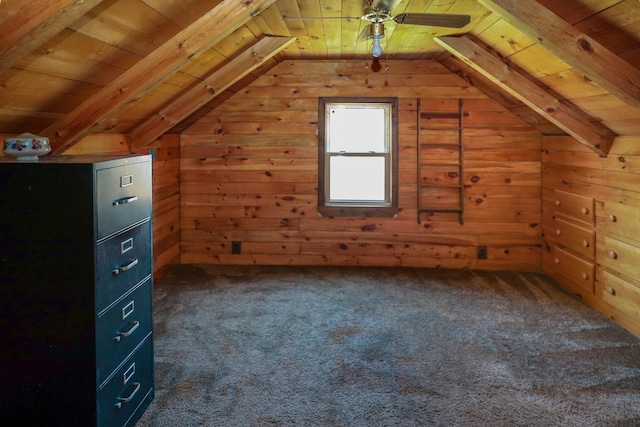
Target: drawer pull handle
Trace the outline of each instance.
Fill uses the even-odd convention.
[[[130,261],[127,265],[123,266],[117,268],[112,271],[113,275],[119,275],[120,273],[121,272],[126,271],[132,268],[137,265],[139,261],[138,259],[135,259]]]
[[[555,204],[556,206],[560,206],[561,203],[560,200],[555,200]]]
[[[555,264],[559,264],[560,262],[561,261],[557,258],[554,259]]]
[[[611,287],[607,287],[605,288],[608,293],[614,296],[616,295],[616,290]]]
[[[560,229],[557,229],[556,231],[556,235],[558,235],[558,236],[562,234],[560,233],[562,233]]]
[[[582,273],[582,278],[585,280],[587,280],[589,277],[587,273]]]
[[[589,214],[589,209],[584,207],[581,210],[582,213],[585,214]]]
[[[127,403],[131,401],[141,388],[141,384],[137,382],[135,382],[131,384],[135,387],[134,389],[129,396],[123,397],[119,397],[117,402],[115,406],[117,407],[115,408],[121,408],[123,403]]]
[[[589,247],[590,245],[588,241],[584,240],[583,241],[582,243],[584,247]]]
[[[115,342],[120,342],[122,338],[125,338],[131,335],[139,326],[140,322],[139,321],[135,321],[131,323],[131,327],[125,332],[119,332],[117,336],[114,338]]]
[[[609,215],[609,220],[612,222],[617,222],[617,218],[614,214],[610,214],[612,215]]]
[[[615,260],[618,258],[618,254],[612,250],[608,252],[609,257]]]
[[[126,204],[134,202],[138,200],[138,197],[136,196],[130,196],[132,197],[127,197],[119,199],[114,201],[113,204],[115,206]]]

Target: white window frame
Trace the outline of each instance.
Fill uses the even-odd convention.
[[[341,98],[319,98],[318,120],[319,164],[318,212],[323,216],[347,216],[390,217],[397,214],[398,199],[397,192],[397,98]],[[331,139],[331,118],[332,110],[345,108],[382,109],[384,113],[384,148],[375,151],[365,149],[349,152],[332,149]],[[369,159],[379,158],[384,160],[384,197],[369,200],[357,198],[349,199],[331,198],[331,171],[332,159],[356,157],[365,162]],[[366,128],[362,133],[366,139]]]

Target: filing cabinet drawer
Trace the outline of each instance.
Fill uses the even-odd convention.
[[[561,219],[556,218],[554,222],[555,228],[552,232],[554,233],[556,241],[567,248],[587,258],[593,259],[595,256],[595,231],[570,223]]]
[[[111,426],[124,426],[140,405],[150,401],[153,395],[153,347],[151,333],[141,345],[122,365],[99,391],[99,415],[100,425]]]
[[[640,248],[618,240],[609,236],[605,236],[604,243],[604,253],[601,260],[599,260],[602,265],[632,278],[640,277]]]
[[[594,283],[595,265],[588,261],[582,259],[562,249],[555,247],[554,250],[556,269],[559,274],[570,280],[582,288],[592,293],[594,292]]]
[[[97,354],[97,374],[100,385],[106,378],[140,343],[152,330],[152,307],[151,280],[149,279],[127,295],[99,317],[97,321],[97,340],[96,344]]]
[[[555,214],[564,216],[574,220],[583,222],[587,224],[593,225],[595,221],[594,209],[595,203],[593,198],[565,192],[558,190],[554,190],[555,202]]]
[[[609,272],[604,269],[602,276],[603,284],[601,297],[604,301],[635,318],[640,320],[640,287]]]
[[[640,207],[625,205],[617,203],[606,202],[604,205],[605,222],[605,231],[609,234],[615,234],[639,241],[640,241]]]
[[[148,221],[136,227],[126,231],[98,244],[97,249],[96,282],[96,308],[99,313],[132,287],[141,281],[151,273],[152,254],[151,247],[151,223]]]
[[[149,162],[137,163],[96,170],[97,216],[97,239],[99,240],[116,232],[121,229],[151,216],[151,165]]]

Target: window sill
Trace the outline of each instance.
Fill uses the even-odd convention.
[[[365,217],[392,218],[398,215],[398,207],[359,207],[345,206],[341,207],[335,206],[318,206],[318,213],[323,217]]]

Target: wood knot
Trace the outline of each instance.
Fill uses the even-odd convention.
[[[577,41],[581,49],[588,52],[592,52],[592,47],[589,42],[585,39],[581,39]]]

